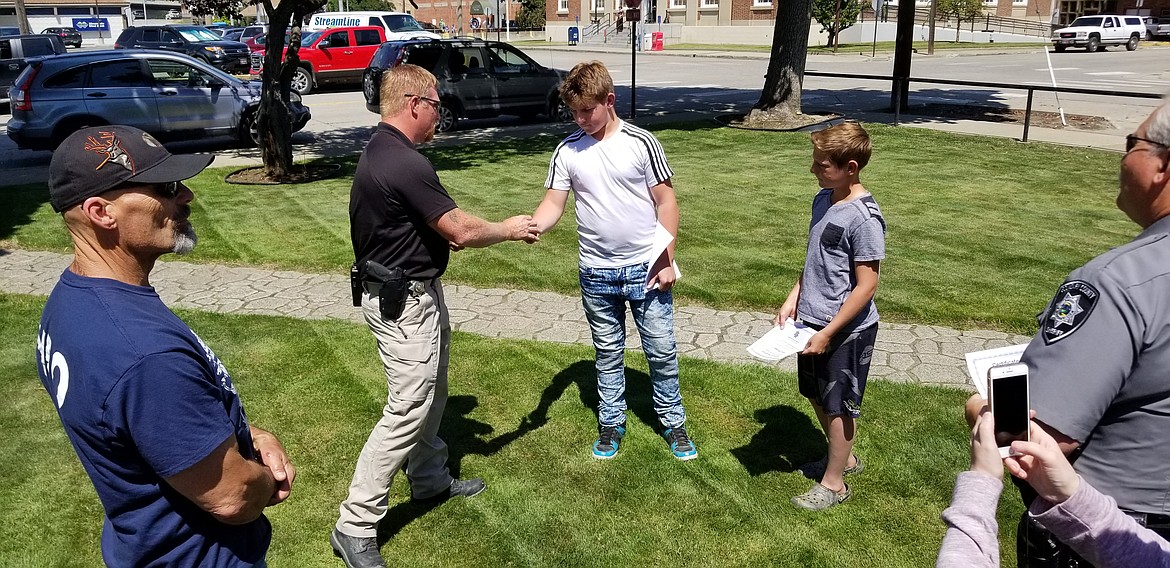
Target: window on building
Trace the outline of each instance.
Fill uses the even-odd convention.
[[[754,7],[772,7],[772,0],[753,0],[752,5]]]
[[[569,0],[558,0],[558,12],[567,13],[569,9]]]
[[[719,0],[702,0],[701,7],[705,9],[717,9],[719,5]]]
[[[687,0],[670,0],[670,7],[676,9],[685,9],[687,4],[686,3]]]

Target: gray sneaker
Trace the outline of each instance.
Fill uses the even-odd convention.
[[[386,568],[386,564],[379,551],[375,537],[362,538],[349,536],[341,533],[335,527],[330,536],[330,541],[334,554],[342,559],[347,568]]]

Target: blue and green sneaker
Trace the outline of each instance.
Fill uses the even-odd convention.
[[[627,431],[624,425],[608,426],[603,425],[599,426],[599,436],[592,446],[592,454],[595,459],[612,459],[620,449],[620,441]]]
[[[663,436],[669,444],[670,449],[675,457],[682,461],[691,460],[697,458],[697,449],[689,437],[683,425],[678,427],[665,430]]]

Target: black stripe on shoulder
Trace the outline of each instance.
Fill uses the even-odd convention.
[[[649,157],[656,183],[660,183],[672,177],[672,172],[666,160],[664,152],[659,141],[650,132],[628,123],[623,123],[622,132],[641,142],[645,147]]]

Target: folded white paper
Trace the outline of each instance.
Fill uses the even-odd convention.
[[[656,262],[665,252],[670,244],[676,238],[660,223],[656,223],[654,239],[651,253],[647,261],[651,270],[648,270],[646,285],[647,290],[651,289],[650,283],[657,274],[652,270]],[[676,281],[682,277],[677,262],[672,260],[672,265],[675,275]]]
[[[804,350],[810,339],[817,331],[795,321],[790,318],[785,322],[783,327],[776,326],[771,329],[763,336],[747,348],[747,352],[754,357],[768,361],[778,361]]]
[[[1018,363],[1028,343],[991,349],[966,353],[965,357],[968,371],[973,383],[982,397],[987,400],[987,384],[988,370],[994,366]]]

